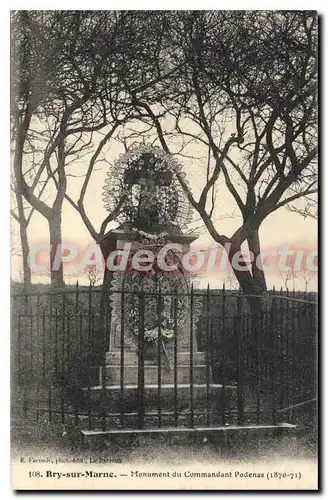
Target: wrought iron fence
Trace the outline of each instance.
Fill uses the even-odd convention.
[[[297,298],[297,294],[285,296],[273,291],[265,297],[253,297],[227,291],[193,290],[187,295],[188,315],[184,330],[185,346],[179,341],[178,308],[179,293],[150,293],[142,290],[110,292],[119,298],[120,312],[115,318],[109,295],[103,295],[100,289],[78,287],[57,293],[45,292],[12,295],[12,396],[13,414],[15,418],[46,419],[63,423],[71,422],[81,429],[159,428],[168,427],[187,428],[252,424],[276,424],[286,417],[285,409],[291,407],[288,416],[292,422],[294,406],[316,396],[317,326],[316,301]],[[145,342],[146,323],[145,312],[151,300],[155,300],[159,316],[164,299],[170,301],[173,320],[172,338],[164,346],[161,322],[157,324],[156,339],[152,344]],[[137,305],[137,329],[133,346],[129,345],[126,338],[127,324],[126,304],[132,294]],[[117,333],[115,352],[110,352],[109,346],[114,329]],[[195,314],[199,315],[198,322],[192,321]]]

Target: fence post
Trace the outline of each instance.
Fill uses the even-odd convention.
[[[145,332],[144,327],[145,300],[143,287],[143,285],[139,294],[139,321],[138,344],[138,407],[138,425],[141,430],[144,426],[144,363],[144,336]]]
[[[48,362],[47,374],[48,382],[48,413],[49,423],[52,419],[52,394],[53,372],[53,353],[49,351]],[[53,301],[52,294],[50,294],[49,299],[49,324],[50,338],[49,338],[51,347],[53,344]]]
[[[178,349],[178,341],[177,343],[178,337],[177,317],[178,309],[178,302],[177,287],[175,286],[173,298],[174,304],[173,310],[174,318],[174,330],[173,328],[174,336],[174,362],[173,360],[174,376],[174,424],[176,428],[178,425],[178,381],[177,377],[178,373],[177,369],[178,359],[177,351]]]
[[[211,320],[211,303],[210,288],[208,283],[207,287],[206,306],[206,318],[207,316],[206,324],[206,334],[207,332],[206,339],[206,402],[207,426],[210,426],[211,419],[210,416],[210,377],[211,355],[211,346],[212,342],[211,335],[212,337]]]
[[[291,327],[290,343],[291,358],[290,362],[291,368],[291,378],[290,376],[291,382],[290,392],[291,400],[291,405],[295,404],[295,361],[297,354],[295,348],[296,344],[295,343],[295,333],[296,327],[295,314],[295,310],[297,307],[297,302],[292,302]],[[293,420],[294,414],[293,408],[290,413],[290,419]],[[293,288],[292,298],[296,299],[295,289]]]
[[[284,400],[284,321],[283,314],[284,316],[283,304],[283,300],[280,296],[279,301],[279,306],[278,311],[279,321],[277,321],[277,325],[279,325],[279,350],[280,372],[280,387],[279,408],[281,409],[283,408]],[[282,296],[283,291],[281,286],[280,295]]]
[[[226,360],[225,356],[226,354],[225,350],[226,344],[226,336],[225,329],[226,319],[225,315],[226,309],[225,303],[226,305],[225,283],[223,283],[222,290],[222,320],[221,343],[221,347],[222,369],[222,377],[221,400],[221,411],[222,425],[226,425],[226,386],[225,382],[226,372]]]
[[[243,333],[243,303],[241,294],[238,291],[237,300],[237,319],[236,323],[237,327],[237,340],[238,344],[237,349],[237,357],[238,355],[237,364],[237,405],[238,421],[238,425],[242,425],[244,422],[244,383],[243,360],[244,347],[243,342],[244,338]]]
[[[276,424],[277,417],[276,410],[276,382],[275,378],[276,374],[276,364],[277,338],[277,307],[275,293],[275,287],[273,286],[271,307],[270,310],[270,318],[271,350],[271,384],[272,406],[272,423]]]
[[[194,396],[193,375],[193,352],[194,348],[193,339],[193,325],[194,309],[193,311],[194,305],[194,293],[193,282],[191,286],[190,303],[190,427],[193,428],[194,426],[194,399],[193,401]]]
[[[65,360],[65,330],[66,308],[66,296],[64,292],[62,292],[62,320],[61,324],[62,330],[62,344],[61,355],[62,359],[61,368],[61,421],[63,425],[65,422],[65,416],[64,397],[64,393],[65,371],[65,367],[66,369]]]
[[[76,341],[78,340],[79,336],[79,320],[78,316],[79,304],[79,286],[78,279],[76,283],[75,294],[75,306],[74,313],[75,327],[75,331]],[[79,417],[78,406],[77,400],[75,398],[74,405],[74,413],[75,425],[77,426],[79,421]],[[77,365],[76,358],[74,361],[74,372],[73,383],[77,384],[78,382]],[[78,348],[80,347],[78,344]],[[75,355],[76,357],[76,352]]]
[[[254,321],[255,319],[256,341],[256,408],[257,406],[256,414],[257,424],[261,424],[262,410],[262,352],[263,338],[262,323],[263,305],[262,296],[259,300],[259,307],[256,308]]]
[[[288,300],[290,296],[288,286],[286,289],[285,312],[284,316],[285,320],[285,379],[286,386],[285,391],[285,398],[286,406],[290,406],[291,403],[290,398],[290,360],[291,362],[290,355],[290,339],[291,319],[290,314],[291,316],[291,307],[294,304],[289,300]]]
[[[125,284],[124,277],[122,278],[121,301],[121,311],[120,334],[120,423],[121,427],[124,427],[124,411],[123,407],[124,403],[124,368],[125,370],[124,361],[124,347],[125,349],[124,335],[125,323],[124,325],[125,315],[125,288],[124,290]]]
[[[101,382],[101,386],[102,412],[102,422],[101,424],[103,432],[106,430],[106,406],[105,402],[106,398],[106,381],[107,377],[106,368],[106,359],[104,354],[104,358],[99,358],[102,359],[102,365],[100,369]],[[108,339],[105,325],[106,319],[106,305],[101,302],[100,309],[100,325],[101,323],[100,333],[102,336],[103,353],[106,353],[107,347],[106,345],[107,337]],[[103,305],[103,310],[102,308]]]
[[[17,349],[16,369],[17,371],[17,382],[20,387],[21,384],[22,378],[22,374],[21,353],[21,344],[22,340],[21,331],[21,312],[19,307],[18,311],[17,328],[17,344],[18,342]],[[12,306],[12,311],[14,310],[14,306],[12,303],[11,308]]]
[[[88,384],[87,388],[88,392],[88,398],[87,396],[88,404],[88,430],[92,429],[92,416],[91,393],[91,375],[90,362],[92,358],[92,335],[91,331],[92,327],[92,286],[90,282],[88,293],[88,350],[88,354],[87,359],[89,360],[88,367],[88,372],[87,376]]]
[[[162,300],[161,283],[159,282],[158,294],[157,301],[157,306],[158,328],[158,336],[157,343],[158,353],[157,351],[158,359],[158,385],[157,398],[158,420],[158,426],[161,427],[162,420],[161,409],[161,360],[162,338],[162,330],[161,326],[162,312]]]

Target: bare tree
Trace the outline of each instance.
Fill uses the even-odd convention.
[[[43,215],[48,221],[51,247],[50,265],[51,269],[57,247],[61,242],[61,219],[62,205],[65,198],[78,210],[91,235],[97,240],[98,235],[88,218],[83,204],[86,190],[99,153],[123,121],[131,118],[132,103],[127,102],[124,82],[129,81],[135,92],[148,88],[152,88],[168,77],[172,70],[160,67],[153,63],[152,55],[156,54],[158,61],[162,59],[153,43],[155,35],[158,31],[145,12],[136,16],[133,12],[105,11],[94,12],[82,11],[26,11],[13,13],[13,64],[17,72],[12,91],[12,125],[14,148],[14,173],[18,190],[33,208]],[[105,129],[104,136],[96,148],[88,169],[79,200],[75,203],[67,193],[67,172],[68,158],[77,160],[81,152],[92,146],[93,132]],[[35,194],[35,187],[44,176],[50,178],[56,195],[50,204]],[[37,150],[39,154],[33,166],[34,176],[31,182],[27,181],[24,161]],[[62,266],[52,272],[52,283],[56,286],[63,286],[63,271]],[[114,218],[114,214],[105,220],[100,230],[103,235],[107,223]]]
[[[236,290],[240,289],[239,284],[235,276],[232,272],[229,272],[226,276],[224,280],[224,284],[227,290]]]
[[[85,273],[88,279],[91,286],[94,286],[100,281],[101,277],[97,269],[97,266],[95,265],[87,265],[85,269]]]
[[[68,156],[77,155],[91,142],[90,138],[86,141],[83,133],[90,133],[107,125],[107,116],[108,108],[101,93],[96,94],[95,89],[108,77],[102,71],[108,56],[109,47],[113,40],[106,38],[98,40],[93,36],[99,25],[115,32],[119,17],[115,15],[94,15],[91,20],[87,12],[69,11],[35,12],[21,11],[13,14],[13,65],[18,71],[12,87],[12,127],[14,147],[14,174],[17,185],[17,192],[23,195],[30,205],[47,219],[49,226],[51,250],[50,262],[51,270],[57,247],[61,242],[61,212],[67,186],[66,168]],[[44,175],[52,180],[56,193],[52,203],[47,203],[35,194],[35,189]],[[63,283],[62,264],[58,270],[52,270],[52,284],[61,287]],[[28,173],[33,169],[34,175],[29,184],[26,175],[26,162]],[[29,164],[28,154],[33,155],[33,165]],[[36,149],[39,153],[36,161],[34,156]]]
[[[318,218],[318,202],[317,198],[314,192],[312,196],[308,195],[300,199],[296,200],[295,204],[291,203],[286,205],[286,209],[291,212],[301,215],[304,219],[308,217],[317,220]]]
[[[169,81],[164,98],[155,106],[147,101],[147,96],[131,95],[136,108],[145,110],[154,126],[161,146],[168,152],[174,152],[177,138],[183,136],[191,138],[198,145],[211,151],[212,161],[210,167],[203,165],[204,183],[198,199],[188,186],[182,173],[177,170],[177,176],[191,203],[200,216],[215,241],[222,245],[231,245],[227,256],[232,264],[236,257],[242,265],[241,245],[246,241],[255,258],[251,266],[241,271],[232,265],[236,278],[245,294],[261,294],[266,291],[265,275],[255,260],[260,259],[259,229],[264,220],[273,212],[311,195],[317,191],[316,157],[317,153],[317,104],[316,100],[317,80],[316,57],[317,20],[315,13],[282,11],[272,12],[194,12],[182,12],[171,21],[170,35],[171,41],[170,49],[183,64],[175,82]],[[219,178],[223,181],[241,215],[241,226],[229,236],[221,233],[219,226],[214,224],[212,215],[213,191],[218,184]],[[168,129],[168,116],[174,125]],[[214,201],[221,200],[218,193]]]
[[[29,246],[28,238],[27,233],[27,228],[31,218],[32,213],[31,209],[28,215],[26,214],[26,210],[24,206],[24,200],[21,194],[18,190],[16,185],[13,180],[11,184],[11,189],[14,200],[11,204],[11,208],[10,212],[13,219],[17,222],[19,226],[20,238],[20,247],[21,245],[20,255],[22,256],[23,272],[23,280],[25,285],[31,285],[31,272],[30,267],[28,262]],[[11,255],[14,255],[14,248],[11,248]],[[14,236],[11,233],[11,242]],[[17,251],[16,245],[15,250]]]
[[[289,269],[284,272],[280,271],[280,276],[284,286],[286,290],[293,289],[291,290],[300,289],[304,289],[307,293],[309,290],[309,286],[317,274],[315,271],[306,269],[295,269],[295,259],[290,264]]]

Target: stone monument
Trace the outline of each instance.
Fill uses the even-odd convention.
[[[147,409],[159,404],[170,411],[174,403],[175,413],[189,407],[191,385],[197,406],[204,406],[204,393],[209,392],[209,369],[203,353],[198,352],[195,334],[197,321],[200,313],[201,303],[197,295],[190,295],[190,277],[181,264],[181,259],[198,236],[185,232],[191,216],[191,208],[176,176],[179,166],[172,157],[159,148],[146,145],[139,145],[121,156],[115,163],[107,179],[104,191],[105,207],[111,212],[116,209],[119,227],[108,232],[104,237],[102,246],[105,259],[109,256],[106,247],[116,251],[116,256],[125,249],[126,267],[117,271],[117,262],[111,261],[113,266],[107,270],[107,279],[103,285],[110,288],[111,314],[109,347],[105,357],[105,364],[100,370],[99,396],[106,389],[108,409],[112,411],[132,412],[142,405]],[[133,264],[137,251],[139,256],[144,256],[143,266],[137,268]],[[140,385],[142,385],[142,403],[140,403]],[[129,248],[128,255],[126,249],[127,244]],[[211,383],[211,393],[214,387]]]

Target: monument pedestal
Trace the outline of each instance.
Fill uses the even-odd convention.
[[[120,384],[121,372],[121,357],[119,352],[108,352],[106,355],[106,365],[101,369],[100,380],[104,377],[106,384]],[[124,367],[123,378],[124,384],[131,385],[137,385],[138,381],[138,357],[136,352],[129,352],[124,354]],[[177,384],[190,384],[190,352],[177,352]],[[195,352],[193,356],[193,379],[195,383],[206,383],[207,377],[207,370],[204,353]],[[145,359],[144,364],[144,384],[157,384],[159,368],[157,361]],[[163,358],[161,361],[161,384],[174,384],[174,372],[173,365],[170,369],[166,364]]]
[[[106,353],[106,365],[102,370],[101,377],[105,376],[106,383],[116,384],[120,383],[121,371],[121,344],[122,338],[121,325],[117,318],[116,309],[121,313],[121,296],[118,296],[118,303],[114,304],[112,314],[113,318],[111,324],[109,352]],[[176,328],[177,357],[177,383],[190,383],[190,310],[185,311],[185,321]],[[135,331],[135,344],[132,346],[125,342],[124,347],[124,364],[123,379],[126,384],[137,384],[138,378],[138,369],[137,340],[139,332]],[[158,375],[157,342],[153,342],[151,347],[145,340],[144,351],[144,385],[153,384],[158,382]],[[127,242],[132,244],[141,240],[140,251],[144,241],[136,231],[120,228],[107,234],[103,242],[118,250],[122,250]],[[197,346],[195,328],[193,328],[193,378],[195,383],[205,383],[207,378],[204,354],[197,352]],[[160,238],[162,248],[167,244],[178,244],[182,251],[180,258],[189,251],[190,245],[198,236],[171,232]],[[165,359],[164,352],[161,356],[161,382],[167,384],[174,383],[174,356],[173,339],[167,343],[169,354],[169,360]],[[190,282],[189,277],[184,275],[180,268],[181,278],[186,283],[183,295],[187,296]],[[171,307],[174,308],[174,289],[171,289],[171,296],[162,296],[162,301],[167,299],[172,302]],[[145,304],[143,313],[146,319],[148,314],[147,301],[152,300],[146,295],[144,300]],[[156,242],[152,245],[151,240],[146,248],[156,247]],[[148,357],[148,350],[154,350],[153,355]],[[187,307],[190,299],[186,298]]]
[[[124,289],[125,301],[122,306],[122,293],[117,294],[119,300],[113,303],[109,348],[105,355],[105,363],[99,370],[99,378],[93,387],[83,389],[90,401],[95,412],[101,414],[105,412],[109,415],[120,415],[124,420],[125,424],[133,427],[142,407],[146,425],[156,425],[159,413],[163,414],[162,425],[187,425],[191,414],[195,412],[196,423],[204,424],[209,417],[219,419],[222,394],[224,394],[224,407],[230,405],[229,401],[235,391],[233,387],[227,387],[223,389],[221,385],[212,383],[211,369],[204,353],[198,351],[194,323],[192,329],[190,322],[190,302],[187,306],[186,314],[177,326],[176,322],[172,333],[174,338],[166,339],[165,343],[167,356],[161,351],[159,364],[157,339],[143,345],[143,356],[138,355],[138,335],[150,328],[147,324],[147,311],[152,309],[150,302],[151,293],[144,296],[144,323],[142,328],[133,330],[132,334],[133,340],[131,344],[125,337],[125,327],[129,310],[126,296],[132,291]],[[137,233],[119,229],[106,236],[111,248],[122,249],[127,241],[131,242],[140,237]],[[188,251],[191,243],[197,237],[193,235],[171,234],[166,237],[171,242],[181,244],[184,253]],[[174,309],[175,291],[167,291],[163,293]],[[189,286],[182,295],[190,301]],[[198,315],[193,297],[193,319]],[[118,316],[124,310],[124,318]],[[116,288],[120,281],[116,280]]]

